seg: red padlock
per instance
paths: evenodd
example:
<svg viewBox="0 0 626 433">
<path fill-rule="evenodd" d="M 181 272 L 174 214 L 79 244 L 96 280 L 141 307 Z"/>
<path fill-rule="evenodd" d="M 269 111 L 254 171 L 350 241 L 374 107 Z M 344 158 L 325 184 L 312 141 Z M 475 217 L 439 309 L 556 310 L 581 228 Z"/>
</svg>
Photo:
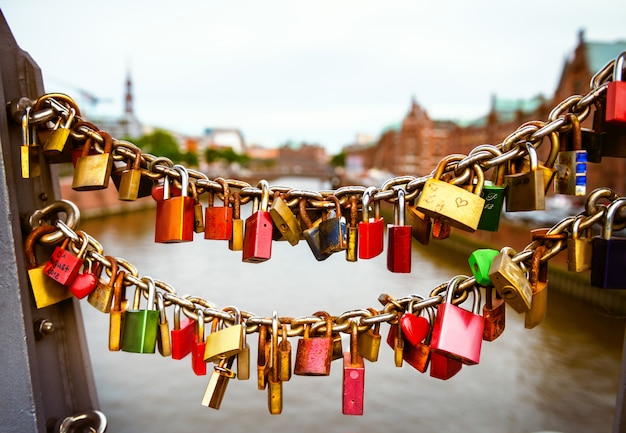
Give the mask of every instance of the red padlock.
<svg viewBox="0 0 626 433">
<path fill-rule="evenodd" d="M 189 178 L 187 169 L 181 165 L 175 165 L 173 168 L 180 174 L 182 187 L 180 196 L 170 197 L 168 179 L 166 178 L 164 184 L 163 200 L 157 201 L 155 233 L 155 242 L 162 243 L 185 242 L 193 240 L 195 224 L 194 203 L 194 199 L 188 196 Z"/>
<path fill-rule="evenodd" d="M 207 368 L 204 356 L 206 345 L 204 334 L 204 315 L 202 310 L 198 309 L 196 312 L 198 317 L 195 323 L 195 333 L 196 340 L 192 346 L 192 354 L 191 361 L 193 370 L 196 375 L 201 376 L 207 374 Z"/>
<path fill-rule="evenodd" d="M 364 376 L 365 370 L 363 358 L 358 351 L 358 327 L 356 321 L 352 321 L 352 326 L 350 342 L 350 351 L 343 354 L 343 377 L 342 390 L 343 398 L 342 413 L 345 415 L 363 415 L 364 389 Z"/>
<path fill-rule="evenodd" d="M 411 366 L 422 373 L 427 371 L 430 361 L 431 355 L 430 344 L 432 333 L 432 325 L 434 322 L 434 314 L 431 307 L 425 307 L 426 310 L 429 316 L 429 320 L 427 320 L 422 316 L 418 317 L 411 315 L 417 319 L 422 319 L 424 320 L 428 329 L 424 330 L 412 331 L 411 333 L 407 333 L 403 328 L 403 334 L 405 338 L 403 354 L 403 359 Z M 407 335 L 416 335 L 414 339 L 420 339 L 416 342 L 410 341 Z M 411 310 L 413 302 L 409 305 Z M 423 322 L 421 320 L 419 328 Z"/>
<path fill-rule="evenodd" d="M 181 306 L 177 303 L 174 308 L 174 329 L 171 330 L 171 343 L 172 359 L 180 360 L 187 356 L 192 350 L 192 348 L 195 343 L 196 339 L 194 340 L 195 322 L 186 317 L 181 322 Z"/>
<path fill-rule="evenodd" d="M 75 278 L 83 265 L 88 243 L 87 235 L 81 231 L 76 231 L 82 243 L 77 255 L 72 254 L 68 249 L 71 240 L 67 237 L 61 247 L 57 246 L 44 268 L 44 273 L 48 276 L 62 285 L 69 286 Z"/>
<path fill-rule="evenodd" d="M 320 337 L 309 337 L 310 325 L 305 325 L 304 337 L 299 339 L 296 354 L 294 370 L 294 375 L 319 376 L 328 376 L 330 373 L 330 367 L 332 359 L 333 344 L 332 329 L 332 318 L 327 312 L 318 312 L 313 315 L 324 317 L 326 328 L 325 335 Z"/>
<path fill-rule="evenodd" d="M 397 188 L 397 202 L 394 208 L 394 225 L 388 225 L 387 269 L 392 272 L 397 273 L 411 273 L 411 253 L 412 227 L 409 225 L 405 225 L 405 193 L 403 188 Z"/>
<path fill-rule="evenodd" d="M 377 188 L 373 187 L 368 187 L 364 192 L 362 198 L 362 220 L 358 224 L 358 257 L 362 259 L 369 259 L 377 256 L 382 253 L 384 241 L 384 220 L 380 215 L 380 202 L 374 203 L 375 214 L 374 218 L 370 218 L 369 213 L 370 201 Z"/>
<path fill-rule="evenodd" d="M 209 190 L 209 197 L 208 206 L 205 211 L 204 238 L 216 240 L 230 240 L 232 236 L 233 226 L 233 209 L 229 206 L 230 190 L 227 182 L 221 178 L 216 178 L 215 181 L 221 184 L 223 191 L 223 206 L 220 207 L 214 206 L 214 192 Z"/>
<path fill-rule="evenodd" d="M 605 118 L 607 123 L 626 125 L 626 83 L 623 76 L 626 65 L 626 52 L 622 52 L 617 58 L 614 65 L 613 74 L 613 80 L 608 83 L 608 87 L 606 93 L 606 116 Z"/>
<path fill-rule="evenodd" d="M 245 231 L 243 245 L 242 262 L 257 263 L 263 262 L 271 258 L 273 224 L 270 212 L 267 210 L 269 202 L 270 189 L 267 181 L 263 180 L 259 182 L 262 192 L 259 206 L 259 197 L 254 197 L 252 215 L 245 220 Z"/>
<path fill-rule="evenodd" d="M 99 277 L 95 271 L 94 273 L 94 265 L 92 259 L 87 259 L 83 266 L 83 272 L 75 276 L 69 286 L 70 290 L 77 299 L 82 299 L 93 292 L 99 284 Z"/>
<path fill-rule="evenodd" d="M 438 306 L 437 315 L 432 331 L 431 350 L 470 365 L 479 363 L 484 329 L 484 318 L 479 314 L 480 304 L 480 293 L 476 286 L 473 287 L 474 299 L 473 312 L 461 309 L 453 304 L 455 290 L 459 284 L 469 278 L 465 276 L 455 276 L 448 284 L 446 300 Z"/>
<path fill-rule="evenodd" d="M 442 380 L 446 380 L 454 376 L 461 370 L 463 363 L 457 359 L 451 358 L 439 353 L 431 351 L 430 376 Z"/>
</svg>

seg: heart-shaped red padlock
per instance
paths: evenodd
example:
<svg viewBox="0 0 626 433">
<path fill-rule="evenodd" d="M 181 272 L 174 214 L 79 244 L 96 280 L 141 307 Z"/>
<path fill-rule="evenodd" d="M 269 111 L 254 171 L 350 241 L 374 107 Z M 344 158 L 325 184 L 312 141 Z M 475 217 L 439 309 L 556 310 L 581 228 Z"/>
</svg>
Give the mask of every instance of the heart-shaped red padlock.
<svg viewBox="0 0 626 433">
<path fill-rule="evenodd" d="M 430 322 L 424 317 L 420 316 L 416 316 L 412 313 L 407 312 L 402 315 L 400 319 L 400 324 L 404 338 L 415 347 L 418 344 L 428 336 L 430 329 Z"/>
<path fill-rule="evenodd" d="M 70 291 L 79 299 L 83 298 L 90 294 L 97 287 L 98 281 L 98 277 L 93 273 L 89 271 L 86 271 L 82 273 L 77 275 L 72 282 L 69 287 Z"/>
</svg>

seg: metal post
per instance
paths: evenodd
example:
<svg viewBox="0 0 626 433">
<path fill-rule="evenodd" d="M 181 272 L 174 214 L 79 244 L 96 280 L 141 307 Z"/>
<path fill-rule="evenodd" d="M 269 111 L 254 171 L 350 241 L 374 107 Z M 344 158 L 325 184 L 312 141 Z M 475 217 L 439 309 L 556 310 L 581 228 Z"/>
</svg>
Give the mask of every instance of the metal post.
<svg viewBox="0 0 626 433">
<path fill-rule="evenodd" d="M 11 114 L 5 109 L 0 111 L 0 257 L 2 264 L 0 275 L 0 366 L 0 393 L 2 400 L 0 407 L 0 432 L 45 432 L 65 417 L 84 411 L 97 408 L 98 402 L 86 344 L 81 314 L 77 301 L 73 299 L 39 310 L 35 307 L 29 287 L 23 249 L 24 234 L 20 226 L 20 217 L 56 200 L 60 196 L 56 168 L 42 164 L 42 176 L 32 179 L 22 179 L 20 162 L 21 126 L 11 118 Z M 0 10 L 0 101 L 4 107 L 20 97 L 36 98 L 44 92 L 41 71 L 29 55 L 18 47 L 4 16 Z M 40 324 L 43 319 L 46 327 L 52 325 L 53 332 L 39 340 L 35 339 L 34 322 Z"/>
<path fill-rule="evenodd" d="M 625 329 L 622 357 L 622 361 L 615 409 L 616 409 L 613 426 L 613 433 L 626 433 L 626 360 L 626 331 Z"/>
</svg>

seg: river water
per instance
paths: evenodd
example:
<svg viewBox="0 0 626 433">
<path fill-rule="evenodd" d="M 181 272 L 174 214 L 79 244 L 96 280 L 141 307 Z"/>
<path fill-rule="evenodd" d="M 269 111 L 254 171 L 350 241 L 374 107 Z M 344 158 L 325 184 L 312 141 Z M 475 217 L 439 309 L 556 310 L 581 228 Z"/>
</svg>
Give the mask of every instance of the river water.
<svg viewBox="0 0 626 433">
<path fill-rule="evenodd" d="M 379 360 L 375 363 L 366 362 L 364 416 L 342 416 L 342 361 L 334 361 L 330 377 L 294 377 L 283 385 L 284 408 L 282 415 L 269 415 L 266 392 L 256 390 L 256 334 L 251 334 L 251 379 L 247 381 L 230 380 L 220 411 L 204 407 L 200 403 L 210 376 L 197 376 L 192 372 L 189 357 L 179 361 L 159 356 L 108 351 L 108 317 L 81 301 L 91 359 L 101 407 L 109 419 L 109 432 L 184 432 L 207 431 L 250 432 L 443 432 L 599 432 L 610 432 L 614 416 L 625 321 L 551 290 L 546 321 L 532 331 L 524 329 L 523 316 L 508 308 L 506 330 L 498 340 L 483 343 L 480 365 L 466 366 L 448 382 L 432 378 L 406 365 L 398 369 L 393 363 L 393 352 L 384 342 L 389 326 L 381 327 L 383 338 Z M 412 274 L 393 274 L 387 271 L 385 255 L 353 263 L 345 261 L 343 254 L 336 254 L 323 262 L 317 262 L 304 241 L 293 248 L 288 242 L 274 242 L 271 260 L 258 264 L 242 263 L 241 252 L 229 251 L 226 241 L 210 241 L 197 234 L 194 242 L 179 244 L 154 244 L 154 211 L 143 212 L 84 221 L 79 226 L 104 244 L 105 253 L 127 259 L 138 268 L 141 276 L 151 276 L 171 284 L 180 293 L 201 296 L 221 308 L 231 305 L 268 318 L 275 309 L 280 316 L 304 316 L 323 309 L 336 316 L 347 310 L 371 307 L 381 309 L 377 299 L 382 292 L 398 298 L 413 293 L 428 295 L 432 288 L 458 274 L 470 273 L 465 257 L 443 255 L 414 242 L 412 254 L 413 268 Z M 318 190 L 328 187 L 315 182 L 284 179 L 275 183 Z M 173 312 L 168 308 L 170 326 Z M 290 340 L 295 351 L 295 338 Z"/>
</svg>

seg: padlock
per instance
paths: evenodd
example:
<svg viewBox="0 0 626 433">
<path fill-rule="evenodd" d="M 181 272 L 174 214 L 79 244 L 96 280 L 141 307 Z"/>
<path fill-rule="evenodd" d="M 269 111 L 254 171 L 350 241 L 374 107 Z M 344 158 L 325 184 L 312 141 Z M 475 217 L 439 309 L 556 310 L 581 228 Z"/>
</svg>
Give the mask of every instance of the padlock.
<svg viewBox="0 0 626 433">
<path fill-rule="evenodd" d="M 143 277 L 142 280 L 148 287 L 148 309 L 144 310 L 140 310 L 140 300 L 142 293 L 142 288 L 138 285 L 136 286 L 132 308 L 126 311 L 126 315 L 121 347 L 123 351 L 139 353 L 155 353 L 159 318 L 159 311 L 155 309 L 156 293 L 156 286 L 154 280 L 150 277 Z"/>
<path fill-rule="evenodd" d="M 504 301 L 494 289 L 491 285 L 486 287 L 486 302 L 483 308 L 484 325 L 483 340 L 486 341 L 492 341 L 499 337 L 504 332 L 506 315 L 506 305 Z"/>
<path fill-rule="evenodd" d="M 358 229 L 358 200 L 355 194 L 350 197 L 350 219 L 347 226 L 347 236 L 346 261 L 353 262 L 358 261 L 359 230 Z"/>
<path fill-rule="evenodd" d="M 494 179 L 491 181 L 485 181 L 481 195 L 485 202 L 480 220 L 477 229 L 496 232 L 498 230 L 501 213 L 506 195 L 507 187 L 504 183 L 504 165 L 499 165 L 494 172 Z"/>
<path fill-rule="evenodd" d="M 405 224 L 405 193 L 403 188 L 396 188 L 397 202 L 394 206 L 394 224 L 387 225 L 388 238 L 387 261 L 387 269 L 392 272 L 397 273 L 411 273 L 411 242 L 412 238 L 411 231 L 411 226 Z"/>
<path fill-rule="evenodd" d="M 582 235 L 580 226 L 584 220 L 584 217 L 580 216 L 573 222 L 570 236 L 567 241 L 567 258 L 568 270 L 574 272 L 582 272 L 590 270 L 592 266 L 593 247 L 592 228 L 591 224 Z"/>
<path fill-rule="evenodd" d="M 190 186 L 191 194 L 193 199 L 194 219 L 194 233 L 204 233 L 205 231 L 204 212 L 202 203 L 200 202 L 196 182 L 190 182 Z"/>
<path fill-rule="evenodd" d="M 222 186 L 223 194 L 223 206 L 220 207 L 214 206 L 214 192 L 209 189 L 209 197 L 208 206 L 205 212 L 204 235 L 204 239 L 223 240 L 231 240 L 233 233 L 233 209 L 229 207 L 230 189 L 227 182 L 221 178 L 214 179 Z"/>
<path fill-rule="evenodd" d="M 243 250 L 244 228 L 244 221 L 240 217 L 240 196 L 239 192 L 233 192 L 233 206 L 232 229 L 232 235 L 228 242 L 229 242 L 229 249 L 233 251 L 239 251 Z"/>
<path fill-rule="evenodd" d="M 314 225 L 308 215 L 306 209 L 306 199 L 301 198 L 299 204 L 299 214 L 301 219 L 305 225 L 305 229 L 303 231 L 303 235 L 310 249 L 317 261 L 322 261 L 327 259 L 333 253 L 323 253 L 320 246 L 319 225 Z"/>
<path fill-rule="evenodd" d="M 184 242 L 193 241 L 195 223 L 194 216 L 194 202 L 193 198 L 188 196 L 189 178 L 187 169 L 181 165 L 176 165 L 173 167 L 180 175 L 182 188 L 180 196 L 169 197 L 169 182 L 166 176 L 164 184 L 164 196 L 163 200 L 157 201 L 155 238 L 155 242 L 161 243 Z"/>
<path fill-rule="evenodd" d="M 269 413 L 273 415 L 282 413 L 283 404 L 282 393 L 282 382 L 279 377 L 279 364 L 278 341 L 278 318 L 277 313 L 275 310 L 272 317 L 272 327 L 269 362 L 269 372 L 267 377 L 268 403 Z"/>
<path fill-rule="evenodd" d="M 67 237 L 61 247 L 57 246 L 46 264 L 44 268 L 44 273 L 49 277 L 61 284 L 69 286 L 74 279 L 78 274 L 83 264 L 88 245 L 88 241 L 85 233 L 81 231 L 76 231 L 81 240 L 81 245 L 77 255 L 72 254 L 68 249 L 70 246 L 70 239 Z"/>
<path fill-rule="evenodd" d="M 465 310 L 453 304 L 454 293 L 459 283 L 468 278 L 464 276 L 456 276 L 449 282 L 445 302 L 438 305 L 436 318 L 432 328 L 431 350 L 451 358 L 455 358 L 466 364 L 471 365 L 479 363 L 484 327 L 484 319 L 480 314 L 480 292 L 474 285 L 473 289 L 474 299 L 472 312 Z"/>
<path fill-rule="evenodd" d="M 370 259 L 381 254 L 383 250 L 384 240 L 384 232 L 385 224 L 384 220 L 380 215 L 380 201 L 374 202 L 374 218 L 370 217 L 370 203 L 376 190 L 376 187 L 368 187 L 364 192 L 362 198 L 362 221 L 358 223 L 359 243 L 359 258 L 364 259 Z"/>
<path fill-rule="evenodd" d="M 360 332 L 358 338 L 358 349 L 361 356 L 371 362 L 376 362 L 378 359 L 381 339 L 380 330 L 380 322 L 376 322 L 372 327 L 363 332 Z M 368 309 L 375 317 L 378 313 L 373 307 Z"/>
<path fill-rule="evenodd" d="M 343 396 L 342 413 L 345 415 L 363 415 L 364 397 L 364 388 L 365 384 L 364 379 L 365 369 L 363 359 L 358 350 L 358 327 L 357 322 L 353 320 L 351 323 L 350 350 L 343 354 L 343 373 L 342 392 Z"/>
<path fill-rule="evenodd" d="M 612 157 L 626 158 L 626 136 L 623 125 L 610 123 L 606 122 L 606 95 L 597 99 L 595 104 L 596 108 L 593 118 L 593 130 L 602 136 L 602 143 L 600 148 L 601 156 Z M 588 152 L 588 159 L 591 163 L 591 156 Z M 583 146 L 586 144 L 583 140 Z"/>
<path fill-rule="evenodd" d="M 122 336 L 124 332 L 126 313 L 126 309 L 124 281 L 126 274 L 123 270 L 118 272 L 115 277 L 114 286 L 113 304 L 109 313 L 109 351 L 119 351 L 121 347 Z"/>
<path fill-rule="evenodd" d="M 496 250 L 490 249 L 477 249 L 470 255 L 468 260 L 469 266 L 477 284 L 484 286 L 488 286 L 493 285 L 489 276 L 489 271 L 494 258 L 500 253 Z"/>
<path fill-rule="evenodd" d="M 333 339 L 332 334 L 332 318 L 327 312 L 318 312 L 313 315 L 323 317 L 325 322 L 325 335 L 318 337 L 309 337 L 311 325 L 305 325 L 303 338 L 299 338 L 296 354 L 294 370 L 294 375 L 317 376 L 329 376 L 332 358 Z"/>
<path fill-rule="evenodd" d="M 236 357 L 237 363 L 237 380 L 249 380 L 250 376 L 250 346 L 247 342 L 247 329 L 246 322 L 242 321 L 243 332 L 242 333 L 244 340 L 242 346 L 242 350 L 238 352 Z"/>
<path fill-rule="evenodd" d="M 44 235 L 56 232 L 57 228 L 51 225 L 42 225 L 32 230 L 26 238 L 25 243 L 26 267 L 27 265 L 29 279 L 36 307 L 39 309 L 55 304 L 71 297 L 72 294 L 67 287 L 49 278 L 44 270 L 45 265 L 38 265 L 35 253 L 35 244 L 40 237 Z"/>
<path fill-rule="evenodd" d="M 403 360 L 418 371 L 424 374 L 429 367 L 431 355 L 430 345 L 432 336 L 432 325 L 434 322 L 434 313 L 430 307 L 426 307 L 420 311 L 427 311 L 429 318 L 427 321 L 424 316 L 414 316 L 412 312 L 412 306 L 415 301 L 412 301 L 409 305 L 410 316 L 403 315 L 403 317 L 413 317 L 417 319 L 422 319 L 425 327 L 422 331 L 422 334 L 410 340 L 409 336 L 414 336 L 417 332 L 408 333 L 403 325 L 404 348 L 403 353 Z M 405 324 L 401 322 L 401 325 Z"/>
<path fill-rule="evenodd" d="M 402 335 L 405 341 L 414 346 L 425 339 L 430 332 L 431 324 L 426 318 L 420 315 L 416 315 L 413 309 L 414 303 L 418 300 L 410 300 L 408 310 L 403 313 L 399 319 Z"/>
<path fill-rule="evenodd" d="M 404 350 L 405 343 L 404 339 L 402 335 L 402 331 L 399 319 L 395 323 L 391 323 L 388 335 L 386 341 L 389 346 L 393 349 L 394 353 L 394 363 L 397 368 L 401 368 L 403 366 Z"/>
<path fill-rule="evenodd" d="M 428 245 L 431 236 L 432 228 L 432 219 L 416 209 L 412 205 L 407 208 L 406 216 L 408 221 L 412 228 L 411 233 L 416 240 L 423 245 Z"/>
<path fill-rule="evenodd" d="M 93 259 L 89 258 L 86 258 L 83 264 L 83 272 L 76 275 L 69 285 L 69 288 L 73 295 L 78 299 L 82 299 L 84 298 L 94 291 L 98 284 L 98 277 L 94 271 L 94 266 Z"/>
<path fill-rule="evenodd" d="M 134 158 L 131 165 L 131 159 L 128 160 L 127 167 L 122 171 L 118 188 L 118 199 L 124 201 L 132 201 L 137 200 L 139 196 L 139 192 L 142 180 L 141 161 L 142 157 L 140 148 L 134 148 Z"/>
<path fill-rule="evenodd" d="M 160 293 L 156 293 L 157 305 L 159 316 L 157 340 L 157 348 L 160 354 L 164 357 L 170 357 L 172 353 L 171 347 L 170 330 L 165 307 L 164 295 Z"/>
<path fill-rule="evenodd" d="M 500 252 L 493 260 L 489 272 L 489 277 L 493 285 L 502 298 L 518 313 L 523 313 L 529 310 L 532 298 L 532 289 L 529 282 L 520 266 L 514 262 L 512 258 L 516 253 L 511 247 L 505 247 Z"/>
<path fill-rule="evenodd" d="M 443 219 L 452 226 L 471 232 L 476 231 L 485 201 L 480 197 L 484 182 L 483 172 L 478 165 L 474 164 L 473 169 L 478 178 L 473 193 L 451 183 L 441 180 L 448 162 L 457 159 L 454 154 L 440 161 L 432 178 L 427 179 L 416 205 L 416 209 L 430 217 Z"/>
<path fill-rule="evenodd" d="M 529 170 L 525 172 L 506 174 L 504 177 L 504 182 L 507 186 L 506 207 L 507 212 L 538 210 L 545 210 L 545 180 L 544 175 L 541 170 L 538 170 L 538 161 L 536 151 L 531 142 L 526 142 L 525 145 L 529 158 L 530 165 Z"/>
<path fill-rule="evenodd" d="M 586 195 L 587 174 L 587 151 L 582 148 L 582 134 L 579 119 L 575 114 L 569 113 L 565 116 L 571 124 L 571 148 L 567 147 L 565 139 L 561 139 L 561 151 L 559 152 L 555 162 L 556 174 L 554 185 L 554 192 L 558 194 L 562 194 L 578 196 L 582 196 Z"/>
<path fill-rule="evenodd" d="M 72 106 L 68 111 L 67 117 L 63 126 L 60 123 L 62 118 L 59 119 L 59 123 L 55 126 L 55 129 L 51 131 L 44 145 L 43 150 L 45 157 L 58 158 L 63 151 L 70 136 L 71 127 L 77 113 L 77 112 Z"/>
<path fill-rule="evenodd" d="M 458 359 L 449 357 L 443 354 L 437 352 L 431 351 L 430 356 L 430 375 L 431 377 L 443 380 L 447 380 L 457 374 L 461 370 L 463 363 Z"/>
<path fill-rule="evenodd" d="M 587 163 L 600 163 L 603 155 L 603 149 L 607 142 L 606 138 L 607 134 L 605 132 L 587 128 L 581 128 L 581 134 L 582 148 L 587 151 Z M 572 131 L 570 130 L 562 133 L 563 139 L 566 140 L 571 140 Z M 598 111 L 597 109 L 594 113 L 594 120 Z"/>
<path fill-rule="evenodd" d="M 201 403 L 203 405 L 218 410 L 221 406 L 222 401 L 230 379 L 236 377 L 235 371 L 232 371 L 232 366 L 236 356 L 231 357 L 223 357 L 219 359 L 219 364 L 214 366 L 214 370 L 211 375 L 210 379 Z"/>
<path fill-rule="evenodd" d="M 262 390 L 266 389 L 268 376 L 270 372 L 271 354 L 271 335 L 268 331 L 268 326 L 263 324 L 259 326 L 257 366 L 257 386 L 258 390 Z"/>
<path fill-rule="evenodd" d="M 243 243 L 242 261 L 250 263 L 261 263 L 271 258 L 273 224 L 270 213 L 267 209 L 268 208 L 270 191 L 268 182 L 262 179 L 256 187 L 261 187 L 261 199 L 254 197 L 252 215 L 245 220 L 245 231 Z"/>
<path fill-rule="evenodd" d="M 205 361 L 210 362 L 215 361 L 221 357 L 229 357 L 237 355 L 244 347 L 244 331 L 239 310 L 234 307 L 228 307 L 224 310 L 228 310 L 234 312 L 234 323 L 230 326 L 225 326 L 223 321 L 221 329 L 217 329 L 217 323 L 219 319 L 214 319 L 211 332 L 206 340 L 206 348 L 204 357 Z"/>
<path fill-rule="evenodd" d="M 626 268 L 626 238 L 622 237 L 617 237 L 612 235 L 614 218 L 617 211 L 626 205 L 626 198 L 618 198 L 608 205 L 600 236 L 593 237 L 593 245 L 592 264 L 590 277 L 591 285 L 595 287 L 610 289 L 626 289 L 626 280 L 624 277 L 624 272 Z"/>
<path fill-rule="evenodd" d="M 548 284 L 548 264 L 546 260 L 543 264 L 541 260 L 546 252 L 546 247 L 542 245 L 537 247 L 533 252 L 531 268 L 529 272 L 529 279 L 533 292 L 532 296 L 531 307 L 525 314 L 525 329 L 532 329 L 541 323 L 545 318 L 547 310 Z"/>
<path fill-rule="evenodd" d="M 191 363 L 193 372 L 199 376 L 207 375 L 207 364 L 204 357 L 206 347 L 205 334 L 204 330 L 205 326 L 205 322 L 203 310 L 200 308 L 196 310 L 197 318 L 195 322 L 195 328 L 194 332 L 195 340 L 192 346 L 191 357 Z"/>
<path fill-rule="evenodd" d="M 106 189 L 108 186 L 113 164 L 112 151 L 112 147 L 113 141 L 111 136 L 108 132 L 100 130 L 98 134 L 102 136 L 104 143 L 103 153 L 93 154 L 89 154 L 93 140 L 89 136 L 85 142 L 81 155 L 77 160 L 72 183 L 72 189 L 78 191 L 88 191 Z"/>
<path fill-rule="evenodd" d="M 323 254 L 329 254 L 345 250 L 347 247 L 347 236 L 346 221 L 341 212 L 341 208 L 339 200 L 335 195 L 326 196 L 326 200 L 334 202 L 335 206 L 334 213 L 329 213 L 327 218 L 319 223 L 319 237 L 320 249 Z"/>
<path fill-rule="evenodd" d="M 341 333 L 335 331 L 332 335 L 333 343 L 331 359 L 331 361 L 333 361 L 344 358 L 343 357 L 343 349 L 342 338 Z"/>
<path fill-rule="evenodd" d="M 626 67 L 626 51 L 620 54 L 616 59 L 614 64 L 612 81 L 608 83 L 608 87 L 606 93 L 606 122 L 610 124 L 615 124 L 623 126 L 626 124 L 626 82 L 624 79 L 624 70 Z"/>
<path fill-rule="evenodd" d="M 284 382 L 289 381 L 291 377 L 292 367 L 292 358 L 291 360 L 292 349 L 291 344 L 288 339 L 287 328 L 286 324 L 282 324 L 281 327 L 282 334 L 282 338 L 278 346 L 278 363 L 279 377 L 280 381 Z"/>
<path fill-rule="evenodd" d="M 287 203 L 283 199 L 280 194 L 275 197 L 269 210 L 273 222 L 284 239 L 285 238 L 293 247 L 299 243 L 300 237 L 302 231 L 298 220 Z"/>
<path fill-rule="evenodd" d="M 31 107 L 26 107 L 25 112 L 21 119 L 22 129 L 22 135 L 23 139 L 20 147 L 21 163 L 21 168 L 22 178 L 28 179 L 40 176 L 41 172 L 41 167 L 39 161 L 39 155 L 41 151 L 41 147 L 36 142 L 36 134 L 31 129 L 30 122 L 30 117 Z"/>
<path fill-rule="evenodd" d="M 434 217 L 436 218 L 432 218 L 432 226 L 431 233 L 432 239 L 439 240 L 444 240 L 450 237 L 451 231 L 451 225 L 446 221 L 438 217 Z"/>
<path fill-rule="evenodd" d="M 171 331 L 172 359 L 179 360 L 187 356 L 192 350 L 192 348 L 197 339 L 194 338 L 194 332 L 196 327 L 195 322 L 186 317 L 181 320 L 181 306 L 176 302 L 174 309 L 174 327 Z"/>
<path fill-rule="evenodd" d="M 110 265 L 111 273 L 108 283 L 101 278 L 99 278 L 97 286 L 88 296 L 88 302 L 99 311 L 107 314 L 110 312 L 113 295 L 113 288 L 118 270 L 118 264 L 115 258 L 111 256 L 104 256 Z"/>
</svg>

